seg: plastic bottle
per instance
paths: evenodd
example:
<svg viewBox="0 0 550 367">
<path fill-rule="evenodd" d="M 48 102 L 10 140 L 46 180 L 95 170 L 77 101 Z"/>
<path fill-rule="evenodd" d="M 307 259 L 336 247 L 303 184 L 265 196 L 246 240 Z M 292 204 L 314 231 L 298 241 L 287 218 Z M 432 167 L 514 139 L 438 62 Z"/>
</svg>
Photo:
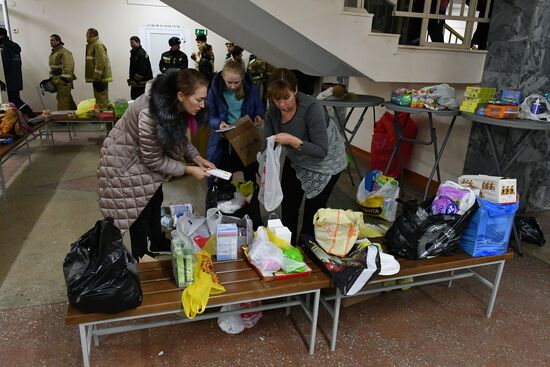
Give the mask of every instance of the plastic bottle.
<svg viewBox="0 0 550 367">
<path fill-rule="evenodd" d="M 186 286 L 193 284 L 194 280 L 193 267 L 194 267 L 193 258 L 193 251 L 191 243 L 187 240 L 183 250 L 183 256 L 185 263 L 185 282 Z"/>
<path fill-rule="evenodd" d="M 535 115 L 540 114 L 541 112 L 541 105 L 540 98 L 537 98 L 535 102 L 532 104 L 531 109 L 531 113 Z"/>
</svg>

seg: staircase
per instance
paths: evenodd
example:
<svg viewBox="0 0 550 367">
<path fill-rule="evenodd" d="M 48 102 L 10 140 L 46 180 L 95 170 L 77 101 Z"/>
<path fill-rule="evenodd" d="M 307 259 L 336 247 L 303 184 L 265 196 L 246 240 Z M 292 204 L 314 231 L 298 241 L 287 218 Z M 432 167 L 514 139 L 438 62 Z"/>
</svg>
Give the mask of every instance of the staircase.
<svg viewBox="0 0 550 367">
<path fill-rule="evenodd" d="M 403 46 L 398 44 L 399 35 L 371 32 L 372 16 L 363 9 L 344 8 L 343 1 L 329 0 L 163 0 L 163 2 L 222 36 L 235 41 L 249 51 L 277 66 L 298 69 L 307 74 L 322 76 L 348 76 L 367 77 L 376 82 L 421 83 L 480 83 L 486 52 L 430 47 Z"/>
</svg>

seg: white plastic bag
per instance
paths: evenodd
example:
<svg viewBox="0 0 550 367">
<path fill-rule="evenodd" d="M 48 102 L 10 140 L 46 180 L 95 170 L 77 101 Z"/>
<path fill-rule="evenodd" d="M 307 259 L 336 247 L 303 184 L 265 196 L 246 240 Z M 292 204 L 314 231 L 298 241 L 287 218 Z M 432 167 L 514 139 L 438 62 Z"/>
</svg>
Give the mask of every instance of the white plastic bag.
<svg viewBox="0 0 550 367">
<path fill-rule="evenodd" d="M 521 111 L 519 116 L 524 119 L 528 119 L 542 121 L 550 121 L 550 104 L 544 96 L 534 94 L 527 97 L 523 101 L 520 106 Z M 546 105 L 546 112 L 539 114 L 534 115 L 531 111 L 531 106 L 539 98 L 541 105 Z"/>
<path fill-rule="evenodd" d="M 198 216 L 188 211 L 178 218 L 176 224 L 176 235 L 182 237 L 186 237 L 192 240 L 194 246 L 193 251 L 196 252 L 200 251 L 204 246 L 211 235 L 207 222 L 205 217 Z"/>
<path fill-rule="evenodd" d="M 439 97 L 437 102 L 439 106 L 443 106 L 449 109 L 454 110 L 458 109 L 459 105 L 455 97 L 455 89 L 447 84 L 440 84 L 422 88 L 426 90 L 429 89 L 432 91 L 431 95 L 435 97 L 435 96 Z"/>
<path fill-rule="evenodd" d="M 365 179 L 364 177 L 358 188 L 356 199 L 359 205 L 361 205 L 366 215 L 374 217 L 378 217 L 393 222 L 394 220 L 395 222 L 398 204 L 396 200 L 399 196 L 399 187 L 397 181 L 388 182 L 378 190 L 368 191 L 365 188 Z"/>
<path fill-rule="evenodd" d="M 258 200 L 263 204 L 266 211 L 270 212 L 276 209 L 282 203 L 283 195 L 279 176 L 280 168 L 280 158 L 282 146 L 278 145 L 275 149 L 275 136 L 267 137 L 267 145 L 266 150 L 261 154 L 265 156 L 260 161 L 260 173 L 261 179 Z"/>
<path fill-rule="evenodd" d="M 252 243 L 249 247 L 248 254 L 251 263 L 258 268 L 261 272 L 272 273 L 281 269 L 283 265 L 283 251 L 273 244 L 258 237 L 255 237 Z"/>
<path fill-rule="evenodd" d="M 239 314 L 222 315 L 218 317 L 218 324 L 221 329 L 227 333 L 232 334 L 237 334 L 256 325 L 259 320 L 262 316 L 262 312 L 247 312 Z M 225 305 L 221 307 L 220 311 L 232 311 L 241 309 L 245 310 L 249 307 L 256 307 L 261 305 L 261 301 L 252 301 L 254 302 L 249 302 L 237 304 Z"/>
</svg>

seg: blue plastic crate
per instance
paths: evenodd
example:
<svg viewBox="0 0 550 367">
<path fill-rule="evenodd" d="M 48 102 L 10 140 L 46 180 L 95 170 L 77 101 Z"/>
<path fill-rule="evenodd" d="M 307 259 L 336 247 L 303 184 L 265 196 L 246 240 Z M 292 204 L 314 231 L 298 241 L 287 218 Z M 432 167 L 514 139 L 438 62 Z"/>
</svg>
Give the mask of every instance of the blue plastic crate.
<svg viewBox="0 0 550 367">
<path fill-rule="evenodd" d="M 460 244 L 461 248 L 469 254 L 476 257 L 502 254 L 506 252 L 514 219 L 515 213 L 519 206 L 519 202 L 512 204 L 499 204 L 493 203 L 481 198 L 477 198 L 479 209 L 473 216 L 461 239 Z"/>
</svg>

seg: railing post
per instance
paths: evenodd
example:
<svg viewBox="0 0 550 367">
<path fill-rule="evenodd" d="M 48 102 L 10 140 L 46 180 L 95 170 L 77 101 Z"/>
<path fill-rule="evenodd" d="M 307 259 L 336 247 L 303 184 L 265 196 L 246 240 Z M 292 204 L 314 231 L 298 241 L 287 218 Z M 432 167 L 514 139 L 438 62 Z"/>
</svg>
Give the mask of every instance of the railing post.
<svg viewBox="0 0 550 367">
<path fill-rule="evenodd" d="M 474 22 L 469 20 L 465 22 L 467 23 L 466 24 L 463 42 L 462 44 L 462 48 L 467 49 L 469 49 L 471 45 L 471 42 L 473 30 L 473 26 Z M 475 17 L 475 13 L 477 8 L 477 4 L 478 0 L 470 0 L 470 4 L 468 10 L 468 18 Z"/>
</svg>

